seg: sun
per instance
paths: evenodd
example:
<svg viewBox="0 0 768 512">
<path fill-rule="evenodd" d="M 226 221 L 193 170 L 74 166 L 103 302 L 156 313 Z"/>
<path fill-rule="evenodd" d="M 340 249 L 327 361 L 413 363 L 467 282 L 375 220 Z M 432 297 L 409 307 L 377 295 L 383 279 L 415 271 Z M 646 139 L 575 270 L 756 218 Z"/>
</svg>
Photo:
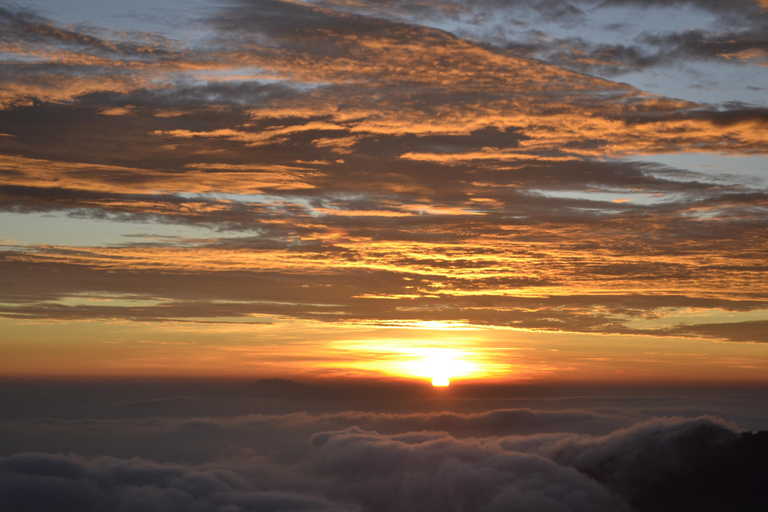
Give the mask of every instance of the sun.
<svg viewBox="0 0 768 512">
<path fill-rule="evenodd" d="M 445 387 L 450 385 L 450 379 L 456 377 L 461 377 L 470 374 L 475 369 L 473 364 L 467 360 L 467 355 L 462 351 L 454 349 L 436 348 L 429 347 L 418 350 L 414 350 L 414 355 L 419 354 L 409 364 L 411 371 L 410 373 L 424 377 L 430 378 L 434 387 Z"/>
<path fill-rule="evenodd" d="M 430 382 L 436 387 L 444 388 L 471 379 L 483 378 L 490 373 L 486 368 L 487 364 L 479 352 L 463 347 L 423 346 L 412 340 L 383 340 L 377 344 L 376 351 L 372 350 L 369 343 L 346 342 L 343 347 L 347 350 L 355 350 L 356 354 L 368 352 L 370 356 L 359 368 L 394 377 Z"/>
<path fill-rule="evenodd" d="M 444 375 L 439 375 L 432 378 L 432 385 L 436 387 L 445 387 L 449 386 L 450 382 L 450 380 L 448 376 Z"/>
</svg>

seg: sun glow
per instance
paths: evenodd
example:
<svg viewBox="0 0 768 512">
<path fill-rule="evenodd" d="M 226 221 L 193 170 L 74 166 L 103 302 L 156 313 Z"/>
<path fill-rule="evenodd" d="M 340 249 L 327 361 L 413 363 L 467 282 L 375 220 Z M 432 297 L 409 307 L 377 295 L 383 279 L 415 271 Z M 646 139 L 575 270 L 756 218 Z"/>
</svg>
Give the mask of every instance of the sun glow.
<svg viewBox="0 0 768 512">
<path fill-rule="evenodd" d="M 460 350 L 443 348 L 418 348 L 413 350 L 412 355 L 416 357 L 402 364 L 408 374 L 432 379 L 433 386 L 440 387 L 449 386 L 451 378 L 464 377 L 472 374 L 477 371 L 476 365 L 469 360 L 470 355 Z"/>
<path fill-rule="evenodd" d="M 448 386 L 456 380 L 473 380 L 508 376 L 513 366 L 509 361 L 508 354 L 501 355 L 498 351 L 490 350 L 480 345 L 477 331 L 472 330 L 471 334 L 447 336 L 445 331 L 422 331 L 419 340 L 407 335 L 400 339 L 392 337 L 376 337 L 376 344 L 371 343 L 371 339 L 359 340 L 348 340 L 335 343 L 323 352 L 327 355 L 333 353 L 343 361 L 348 369 L 361 372 L 361 375 L 427 380 L 440 387 Z M 408 330 L 400 329 L 389 329 L 390 333 L 409 334 Z M 338 363 L 334 363 L 334 368 L 338 368 Z M 353 356 L 355 362 L 349 362 Z"/>
</svg>

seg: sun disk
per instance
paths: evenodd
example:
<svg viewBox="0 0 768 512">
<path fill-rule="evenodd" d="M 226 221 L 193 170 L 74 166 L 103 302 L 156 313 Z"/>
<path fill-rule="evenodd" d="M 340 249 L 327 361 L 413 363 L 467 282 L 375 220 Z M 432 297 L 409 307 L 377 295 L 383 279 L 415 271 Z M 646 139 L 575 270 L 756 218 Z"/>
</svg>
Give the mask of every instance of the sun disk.
<svg viewBox="0 0 768 512">
<path fill-rule="evenodd" d="M 449 386 L 450 382 L 449 378 L 446 376 L 435 376 L 432 380 L 432 385 L 436 387 L 444 387 Z"/>
</svg>

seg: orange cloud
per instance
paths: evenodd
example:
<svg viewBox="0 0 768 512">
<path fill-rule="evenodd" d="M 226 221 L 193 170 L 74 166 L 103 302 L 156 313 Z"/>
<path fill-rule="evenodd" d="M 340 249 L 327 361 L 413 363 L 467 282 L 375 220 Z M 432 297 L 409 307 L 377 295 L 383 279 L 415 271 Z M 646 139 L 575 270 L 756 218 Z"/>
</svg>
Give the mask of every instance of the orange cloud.
<svg viewBox="0 0 768 512">
<path fill-rule="evenodd" d="M 170 173 L 147 169 L 83 163 L 57 162 L 45 160 L 0 155 L 0 169 L 6 170 L 5 185 L 63 188 L 110 193 L 119 189 L 123 192 L 150 194 L 172 192 L 203 193 L 212 191 L 234 194 L 257 194 L 266 189 L 285 190 L 311 189 L 315 186 L 308 181 L 323 176 L 322 172 L 310 167 L 248 164 L 239 165 L 222 163 L 188 163 L 184 166 L 187 170 L 180 173 Z"/>
</svg>

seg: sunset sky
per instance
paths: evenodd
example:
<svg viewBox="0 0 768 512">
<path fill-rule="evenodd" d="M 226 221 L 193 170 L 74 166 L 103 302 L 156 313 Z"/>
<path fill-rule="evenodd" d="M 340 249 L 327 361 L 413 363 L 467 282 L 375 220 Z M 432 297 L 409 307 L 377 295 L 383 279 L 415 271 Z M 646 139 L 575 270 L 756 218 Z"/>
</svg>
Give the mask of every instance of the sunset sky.
<svg viewBox="0 0 768 512">
<path fill-rule="evenodd" d="M 0 0 L 0 373 L 4 378 L 77 377 L 201 377 L 288 378 L 303 382 L 358 378 L 428 381 L 437 376 L 475 382 L 768 383 L 768 0 L 667 0 L 294 0 Z"/>
<path fill-rule="evenodd" d="M 0 0 L 0 512 L 747 512 L 768 511 L 768 0 Z"/>
</svg>

